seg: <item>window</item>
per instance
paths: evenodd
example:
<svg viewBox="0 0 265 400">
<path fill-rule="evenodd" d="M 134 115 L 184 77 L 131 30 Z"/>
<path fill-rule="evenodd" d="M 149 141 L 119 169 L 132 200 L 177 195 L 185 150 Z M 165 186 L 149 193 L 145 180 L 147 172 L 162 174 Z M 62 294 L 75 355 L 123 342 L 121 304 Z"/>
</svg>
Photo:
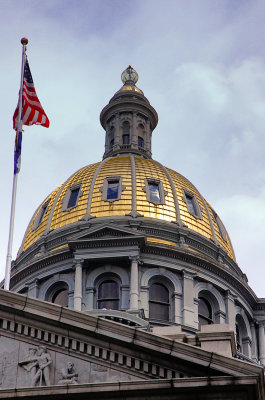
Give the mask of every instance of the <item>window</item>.
<svg viewBox="0 0 265 400">
<path fill-rule="evenodd" d="M 226 241 L 226 231 L 222 222 L 220 218 L 216 212 L 212 209 L 212 211 L 213 217 L 217 225 L 218 229 L 219 232 L 222 238 Z"/>
<path fill-rule="evenodd" d="M 57 282 L 51 285 L 48 289 L 45 295 L 45 300 L 61 306 L 64 307 L 68 307 L 68 303 L 69 299 L 68 295 L 69 291 L 69 287 L 67 283 L 62 281 L 57 281 Z"/>
<path fill-rule="evenodd" d="M 122 138 L 122 144 L 125 145 L 129 144 L 129 135 L 123 135 Z"/>
<path fill-rule="evenodd" d="M 138 136 L 138 146 L 142 148 L 144 147 L 144 141 L 142 137 Z"/>
<path fill-rule="evenodd" d="M 122 183 L 122 177 L 116 176 L 111 176 L 113 177 L 108 177 L 104 179 L 103 186 L 99 189 L 102 193 L 102 200 L 111 202 L 113 201 L 120 200 L 122 191 L 126 188 Z"/>
<path fill-rule="evenodd" d="M 128 121 L 124 121 L 122 125 L 122 144 L 126 145 L 130 143 L 130 123 Z"/>
<path fill-rule="evenodd" d="M 76 206 L 78 202 L 79 197 L 82 195 L 81 186 L 80 182 L 76 184 L 75 183 L 72 187 L 68 188 L 62 202 L 62 211 L 67 211 Z"/>
<path fill-rule="evenodd" d="M 149 318 L 153 320 L 162 321 L 169 321 L 169 292 L 167 288 L 167 287 L 160 283 L 154 283 L 150 286 L 149 295 Z"/>
<path fill-rule="evenodd" d="M 149 178 L 145 179 L 145 185 L 142 189 L 146 192 L 147 200 L 150 202 L 156 204 L 164 204 L 165 202 L 165 197 L 167 193 L 163 188 L 163 184 L 159 180 L 152 178 Z"/>
<path fill-rule="evenodd" d="M 206 325 L 211 324 L 213 323 L 212 308 L 210 304 L 205 298 L 199 297 L 198 313 L 199 325 L 199 329 L 201 325 Z"/>
<path fill-rule="evenodd" d="M 190 214 L 197 218 L 202 218 L 200 207 L 197 200 L 196 196 L 193 195 L 193 193 L 185 191 L 184 192 L 184 199 L 186 203 L 188 210 Z"/>
<path fill-rule="evenodd" d="M 152 182 L 154 183 L 150 182 L 149 181 L 148 186 L 150 194 L 150 202 L 159 203 L 161 202 L 161 200 L 159 188 L 159 184 Z"/>
<path fill-rule="evenodd" d="M 57 304 L 64 307 L 68 307 L 68 290 L 64 288 L 54 293 L 54 295 L 52 297 L 52 303 Z"/>
<path fill-rule="evenodd" d="M 67 208 L 71 208 L 76 206 L 79 193 L 80 188 L 76 188 L 76 189 L 71 190 L 71 192 L 67 207 Z"/>
<path fill-rule="evenodd" d="M 242 340 L 240 332 L 240 329 L 238 323 L 236 323 L 236 343 L 237 351 L 241 353 L 242 353 Z"/>
<path fill-rule="evenodd" d="M 108 182 L 107 195 L 107 200 L 113 200 L 118 199 L 119 187 L 119 180 L 113 180 L 115 181 L 110 181 Z"/>
<path fill-rule="evenodd" d="M 34 221 L 32 229 L 34 230 L 35 229 L 42 223 L 44 217 L 46 212 L 47 212 L 49 203 L 49 201 L 48 201 L 42 205 L 41 209 L 40 209 L 38 214 Z"/>
<path fill-rule="evenodd" d="M 118 310 L 119 308 L 119 285 L 116 281 L 112 280 L 106 280 L 99 285 L 98 290 L 98 299 L 97 301 L 98 309 L 107 309 Z"/>
</svg>

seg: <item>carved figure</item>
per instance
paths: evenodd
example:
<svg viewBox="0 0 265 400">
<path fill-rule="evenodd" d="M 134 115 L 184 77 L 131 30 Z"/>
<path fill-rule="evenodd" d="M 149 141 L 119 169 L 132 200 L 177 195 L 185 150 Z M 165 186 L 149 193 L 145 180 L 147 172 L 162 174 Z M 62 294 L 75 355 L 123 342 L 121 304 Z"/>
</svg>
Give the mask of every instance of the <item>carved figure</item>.
<svg viewBox="0 0 265 400">
<path fill-rule="evenodd" d="M 51 356 L 47 351 L 47 347 L 42 345 L 37 348 L 37 351 L 34 347 L 29 349 L 29 355 L 28 359 L 21 362 L 18 364 L 21 366 L 28 372 L 30 372 L 31 378 L 31 386 L 37 386 L 38 381 L 41 387 L 43 380 L 46 386 L 50 386 L 50 366 L 52 362 Z"/>
<path fill-rule="evenodd" d="M 62 368 L 61 370 L 62 378 L 64 379 L 59 380 L 58 384 L 78 384 L 77 378 L 78 376 L 78 374 L 74 372 L 74 363 L 72 362 L 68 362 L 66 368 Z"/>
</svg>

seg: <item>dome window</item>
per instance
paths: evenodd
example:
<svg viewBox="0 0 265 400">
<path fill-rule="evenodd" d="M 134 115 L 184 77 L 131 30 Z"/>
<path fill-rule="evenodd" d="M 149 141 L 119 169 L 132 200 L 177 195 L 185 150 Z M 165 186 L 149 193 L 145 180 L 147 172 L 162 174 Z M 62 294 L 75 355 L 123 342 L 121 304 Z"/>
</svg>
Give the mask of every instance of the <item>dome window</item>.
<svg viewBox="0 0 265 400">
<path fill-rule="evenodd" d="M 142 137 L 140 136 L 138 136 L 138 147 L 143 148 L 144 146 L 144 141 Z"/>
<path fill-rule="evenodd" d="M 215 221 L 218 228 L 218 230 L 220 234 L 224 241 L 228 240 L 226 238 L 226 232 L 223 224 L 220 218 L 216 212 L 212 209 L 212 212 L 214 220 Z"/>
<path fill-rule="evenodd" d="M 143 189 L 146 193 L 148 201 L 157 205 L 160 204 L 164 204 L 165 202 L 165 197 L 167 194 L 163 187 L 163 183 L 158 180 L 151 178 L 147 178 L 149 179 L 145 179 L 145 185 Z"/>
<path fill-rule="evenodd" d="M 119 186 L 119 180 L 108 181 L 107 196 L 107 200 L 116 200 L 118 198 Z"/>
<path fill-rule="evenodd" d="M 127 145 L 130 144 L 130 123 L 128 121 L 124 121 L 122 125 L 122 143 L 123 145 Z"/>
<path fill-rule="evenodd" d="M 39 212 L 33 224 L 32 230 L 34 230 L 41 224 L 46 213 L 48 209 L 49 201 L 48 199 L 48 201 L 44 203 L 39 211 Z"/>
<path fill-rule="evenodd" d="M 129 138 L 130 138 L 128 134 L 124 134 L 122 137 L 122 144 L 124 145 L 128 145 L 130 141 Z"/>
<path fill-rule="evenodd" d="M 122 183 L 122 178 L 118 176 L 113 176 L 111 177 L 105 178 L 104 181 L 103 185 L 100 190 L 102 191 L 102 197 L 103 201 L 108 201 L 110 202 L 121 199 L 121 194 L 125 187 Z"/>
<path fill-rule="evenodd" d="M 69 188 L 68 189 L 64 197 L 62 204 L 62 211 L 67 211 L 75 207 L 76 207 L 79 198 L 82 194 L 81 190 L 81 185 L 79 184 L 75 184 L 75 185 Z"/>
<path fill-rule="evenodd" d="M 154 283 L 150 286 L 149 295 L 149 319 L 153 320 L 162 321 L 169 321 L 169 291 L 166 286 L 160 283 Z"/>
<path fill-rule="evenodd" d="M 188 191 L 184 191 L 184 200 L 186 203 L 189 213 L 195 217 L 198 218 L 202 219 L 202 217 L 201 210 L 196 197 L 194 194 Z"/>
<path fill-rule="evenodd" d="M 98 302 L 97 300 L 98 309 L 105 309 L 118 310 L 119 308 L 119 283 L 113 280 L 106 280 L 101 283 L 98 288 Z"/>
</svg>

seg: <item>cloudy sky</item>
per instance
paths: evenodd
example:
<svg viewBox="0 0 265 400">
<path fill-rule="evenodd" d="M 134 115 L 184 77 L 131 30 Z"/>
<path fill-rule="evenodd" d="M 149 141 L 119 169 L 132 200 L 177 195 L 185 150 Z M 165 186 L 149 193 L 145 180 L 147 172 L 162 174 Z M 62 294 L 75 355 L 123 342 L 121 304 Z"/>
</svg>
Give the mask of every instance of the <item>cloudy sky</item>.
<svg viewBox="0 0 265 400">
<path fill-rule="evenodd" d="M 37 93 L 50 120 L 50 128 L 36 127 L 25 127 L 23 139 L 22 164 L 18 185 L 13 254 L 14 259 L 26 228 L 35 209 L 50 192 L 79 168 L 102 159 L 104 144 L 104 132 L 99 123 L 99 114 L 110 98 L 121 86 L 120 74 L 130 63 L 139 73 L 138 84 L 159 114 L 159 124 L 153 134 L 153 157 L 191 180 L 222 218 L 232 240 L 239 265 L 247 275 L 250 284 L 259 297 L 265 297 L 264 276 L 265 263 L 263 253 L 265 242 L 265 36 L 264 22 L 265 6 L 264 1 L 231 0 L 46 0 L 0 0 L 1 64 L 1 144 L 0 148 L 1 176 L 0 278 L 4 277 L 12 186 L 14 133 L 12 129 L 12 117 L 17 101 L 21 63 L 21 36 L 29 37 L 28 57 Z"/>
</svg>

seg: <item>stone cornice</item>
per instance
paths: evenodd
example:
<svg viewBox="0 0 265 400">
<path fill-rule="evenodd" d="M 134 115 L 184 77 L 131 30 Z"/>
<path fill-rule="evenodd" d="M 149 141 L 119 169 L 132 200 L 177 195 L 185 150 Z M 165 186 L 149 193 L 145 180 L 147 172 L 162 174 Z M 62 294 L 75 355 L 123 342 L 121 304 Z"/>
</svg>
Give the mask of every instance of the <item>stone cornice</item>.
<svg viewBox="0 0 265 400">
<path fill-rule="evenodd" d="M 123 350 L 123 356 L 129 357 L 127 362 L 122 361 L 122 365 L 135 369 L 135 359 L 140 360 L 142 356 L 151 365 L 139 364 L 138 372 L 158 378 L 159 376 L 157 365 L 163 366 L 173 371 L 179 368 L 189 371 L 193 371 L 195 367 L 201 371 L 203 375 L 211 370 L 211 374 L 239 376 L 244 375 L 258 375 L 263 377 L 263 367 L 246 363 L 233 358 L 229 358 L 213 353 L 208 352 L 196 347 L 159 336 L 117 323 L 58 306 L 53 304 L 3 290 L 0 290 L 1 334 L 10 332 L 11 337 L 21 337 L 25 341 L 27 337 L 36 344 L 44 343 L 52 350 L 65 348 L 65 351 L 81 356 L 85 353 L 92 357 L 103 357 L 102 360 L 119 364 L 119 359 L 112 352 L 119 352 L 118 348 Z M 156 367 L 152 369 L 152 362 Z M 31 329 L 25 328 L 26 324 Z M 133 356 L 134 361 L 130 362 Z M 110 352 L 105 354 L 105 350 Z"/>
</svg>

